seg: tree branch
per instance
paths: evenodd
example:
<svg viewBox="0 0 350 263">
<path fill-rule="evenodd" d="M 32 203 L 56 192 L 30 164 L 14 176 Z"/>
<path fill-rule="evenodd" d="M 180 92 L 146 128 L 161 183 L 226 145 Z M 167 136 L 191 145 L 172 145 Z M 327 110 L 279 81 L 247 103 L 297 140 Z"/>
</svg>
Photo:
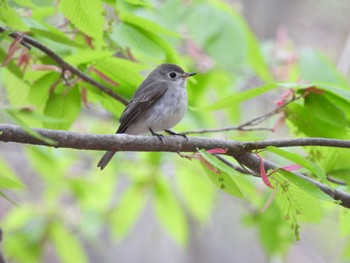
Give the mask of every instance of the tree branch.
<svg viewBox="0 0 350 263">
<path fill-rule="evenodd" d="M 235 155 L 257 150 L 264 149 L 269 146 L 282 147 L 313 146 L 318 146 L 344 148 L 350 148 L 350 140 L 343 140 L 323 138 L 303 138 L 270 140 L 265 140 L 253 142 L 242 142 L 231 140 L 214 138 L 196 137 L 183 138 L 178 136 L 165 136 L 162 142 L 157 137 L 150 136 L 119 134 L 98 135 L 92 134 L 85 134 L 74 132 L 58 130 L 40 129 L 32 129 L 41 135 L 57 142 L 55 145 L 50 145 L 30 135 L 19 126 L 7 124 L 0 124 L 0 141 L 7 142 L 12 142 L 28 144 L 52 146 L 56 148 L 68 148 L 84 150 L 104 150 L 127 151 L 143 151 L 147 152 L 151 151 L 168 152 L 195 152 L 197 148 L 206 149 L 211 149 L 216 148 L 227 149 L 229 155 Z"/>
<path fill-rule="evenodd" d="M 259 174 L 259 160 L 255 155 L 249 152 L 258 149 L 263 149 L 269 146 L 283 147 L 306 146 L 320 146 L 346 148 L 350 148 L 350 140 L 343 140 L 319 138 L 302 138 L 292 139 L 270 140 L 255 142 L 240 142 L 232 140 L 198 137 L 183 138 L 178 136 L 166 136 L 161 142 L 157 137 L 153 136 L 128 135 L 124 134 L 104 135 L 85 134 L 74 132 L 43 129 L 32 129 L 36 132 L 52 140 L 56 141 L 56 145 L 50 145 L 30 135 L 19 126 L 6 124 L 0 124 L 0 141 L 7 142 L 13 142 L 25 144 L 42 145 L 50 146 L 58 148 L 68 148 L 84 150 L 108 150 L 119 151 L 172 152 L 194 152 L 198 149 L 212 149 L 216 148 L 227 149 L 227 154 L 232 156 L 240 163 Z M 336 200 L 340 200 L 342 206 L 350 208 L 350 195 L 338 190 L 333 190 L 328 187 L 301 174 L 295 173 L 301 178 L 310 182 Z M 265 161 L 266 170 L 279 168 L 275 164 Z"/>
<path fill-rule="evenodd" d="M 101 90 L 103 92 L 109 95 L 125 105 L 129 102 L 109 88 L 100 83 L 81 71 L 75 67 L 64 61 L 61 57 L 51 50 L 39 42 L 24 34 L 19 32 L 11 32 L 9 35 L 10 37 L 15 39 L 18 37 L 22 37 L 21 43 L 27 47 L 28 45 L 36 48 L 40 50 L 52 59 L 62 68 L 62 72 L 69 71 L 79 77 L 79 78 Z M 8 31 L 4 26 L 0 26 L 0 33 Z"/>
</svg>

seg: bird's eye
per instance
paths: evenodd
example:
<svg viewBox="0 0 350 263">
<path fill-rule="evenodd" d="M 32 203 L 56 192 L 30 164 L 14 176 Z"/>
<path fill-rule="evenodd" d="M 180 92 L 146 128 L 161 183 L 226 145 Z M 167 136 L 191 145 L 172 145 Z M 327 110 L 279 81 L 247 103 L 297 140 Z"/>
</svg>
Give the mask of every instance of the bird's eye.
<svg viewBox="0 0 350 263">
<path fill-rule="evenodd" d="M 174 78 L 178 75 L 174 72 L 170 72 L 169 75 L 171 78 Z"/>
</svg>

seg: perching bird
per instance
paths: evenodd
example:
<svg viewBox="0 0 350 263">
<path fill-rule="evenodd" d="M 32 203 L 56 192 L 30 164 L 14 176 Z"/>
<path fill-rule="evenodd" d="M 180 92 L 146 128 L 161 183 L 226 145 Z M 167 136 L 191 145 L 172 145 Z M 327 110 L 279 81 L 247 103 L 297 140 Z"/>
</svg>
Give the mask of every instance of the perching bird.
<svg viewBox="0 0 350 263">
<path fill-rule="evenodd" d="M 170 129 L 176 125 L 183 117 L 187 109 L 188 103 L 187 92 L 186 88 L 187 78 L 197 73 L 187 73 L 179 66 L 172 64 L 161 64 L 149 74 L 136 91 L 131 100 L 120 117 L 120 125 L 116 133 L 124 133 L 132 135 L 142 134 L 149 131 L 154 135 L 161 136 L 155 132 Z M 101 159 L 97 165 L 102 170 L 105 168 L 116 152 L 114 151 L 108 151 Z"/>
</svg>

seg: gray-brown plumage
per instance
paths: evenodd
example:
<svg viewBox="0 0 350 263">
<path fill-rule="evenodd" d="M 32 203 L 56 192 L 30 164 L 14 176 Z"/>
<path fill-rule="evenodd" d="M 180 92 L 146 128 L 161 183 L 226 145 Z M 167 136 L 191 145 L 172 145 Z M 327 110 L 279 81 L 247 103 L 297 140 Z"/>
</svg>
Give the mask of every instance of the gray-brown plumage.
<svg viewBox="0 0 350 263">
<path fill-rule="evenodd" d="M 185 73 L 181 67 L 173 64 L 162 64 L 152 71 L 136 91 L 131 100 L 120 117 L 120 125 L 116 133 L 123 133 L 135 135 L 151 131 L 153 135 L 158 131 L 170 129 L 176 125 L 183 117 L 187 109 L 188 101 L 186 88 L 187 78 L 196 74 L 194 73 Z M 97 165 L 101 170 L 105 168 L 116 152 L 114 151 L 108 151 L 101 159 Z"/>
</svg>

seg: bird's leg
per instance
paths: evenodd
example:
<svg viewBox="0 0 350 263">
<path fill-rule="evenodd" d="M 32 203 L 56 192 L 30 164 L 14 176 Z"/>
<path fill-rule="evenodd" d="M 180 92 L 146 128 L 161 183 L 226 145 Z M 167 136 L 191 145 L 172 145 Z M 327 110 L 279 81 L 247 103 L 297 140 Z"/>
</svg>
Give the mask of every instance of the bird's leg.
<svg viewBox="0 0 350 263">
<path fill-rule="evenodd" d="M 177 133 L 171 130 L 166 130 L 168 129 L 164 130 L 166 132 L 171 135 L 180 136 L 186 139 L 188 139 L 186 135 L 182 133 Z"/>
<path fill-rule="evenodd" d="M 160 134 L 157 133 L 152 130 L 152 128 L 149 128 L 149 130 L 153 136 L 157 136 L 158 139 L 163 142 L 163 139 L 164 135 Z"/>
</svg>

